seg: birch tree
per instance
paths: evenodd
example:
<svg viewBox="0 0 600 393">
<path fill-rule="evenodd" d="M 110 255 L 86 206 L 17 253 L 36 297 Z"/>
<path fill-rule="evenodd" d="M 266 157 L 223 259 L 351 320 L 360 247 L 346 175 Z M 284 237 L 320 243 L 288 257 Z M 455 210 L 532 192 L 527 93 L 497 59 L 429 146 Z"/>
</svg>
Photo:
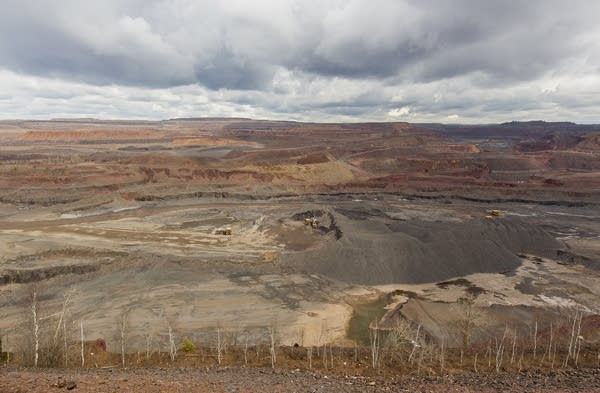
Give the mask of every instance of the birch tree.
<svg viewBox="0 0 600 393">
<path fill-rule="evenodd" d="M 36 369 L 38 366 L 39 357 L 40 337 L 40 323 L 38 313 L 38 289 L 36 285 L 32 285 L 30 289 L 30 308 L 32 315 L 32 322 L 33 356 L 33 365 Z"/>
</svg>

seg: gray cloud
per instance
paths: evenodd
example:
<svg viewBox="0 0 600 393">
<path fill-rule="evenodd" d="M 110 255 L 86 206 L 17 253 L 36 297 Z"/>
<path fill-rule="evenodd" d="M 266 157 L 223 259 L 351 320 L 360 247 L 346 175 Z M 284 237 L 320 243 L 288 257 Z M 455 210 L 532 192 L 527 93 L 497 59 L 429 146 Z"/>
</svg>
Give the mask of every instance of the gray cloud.
<svg viewBox="0 0 600 393">
<path fill-rule="evenodd" d="M 92 3 L 73 0 L 4 0 L 0 21 L 0 87 L 4 97 L 0 103 L 0 117 L 51 116 L 60 112 L 101 116 L 161 117 L 203 115 L 237 115 L 315 120 L 348 119 L 425 121 L 432 120 L 480 121 L 509 119 L 513 116 L 554 118 L 561 115 L 577 121 L 600 121 L 591 111 L 599 105 L 600 28 L 595 20 L 600 10 L 600 3 L 593 1 L 507 1 L 360 0 L 252 1 L 108 0 Z"/>
</svg>

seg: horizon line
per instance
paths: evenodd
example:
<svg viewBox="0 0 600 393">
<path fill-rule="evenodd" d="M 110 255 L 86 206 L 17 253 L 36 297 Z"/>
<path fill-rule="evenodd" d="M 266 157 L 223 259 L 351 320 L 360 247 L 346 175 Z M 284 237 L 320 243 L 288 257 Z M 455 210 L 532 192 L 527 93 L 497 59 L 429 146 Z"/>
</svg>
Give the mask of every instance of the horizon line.
<svg viewBox="0 0 600 393">
<path fill-rule="evenodd" d="M 448 123 L 442 122 L 419 122 L 383 120 L 329 121 L 310 121 L 261 118 L 255 118 L 231 116 L 182 117 L 159 119 L 137 118 L 106 118 L 84 117 L 63 117 L 43 118 L 39 119 L 33 118 L 14 118 L 0 119 L 1 123 L 16 122 L 117 122 L 139 122 L 156 123 L 174 121 L 263 121 L 283 123 L 316 124 L 392 124 L 429 125 L 466 126 L 491 125 L 536 123 L 555 124 L 566 124 L 586 126 L 600 126 L 600 122 L 596 123 L 579 123 L 571 120 L 549 121 L 540 119 L 518 120 L 514 120 L 499 122 L 466 123 L 452 122 Z"/>
</svg>

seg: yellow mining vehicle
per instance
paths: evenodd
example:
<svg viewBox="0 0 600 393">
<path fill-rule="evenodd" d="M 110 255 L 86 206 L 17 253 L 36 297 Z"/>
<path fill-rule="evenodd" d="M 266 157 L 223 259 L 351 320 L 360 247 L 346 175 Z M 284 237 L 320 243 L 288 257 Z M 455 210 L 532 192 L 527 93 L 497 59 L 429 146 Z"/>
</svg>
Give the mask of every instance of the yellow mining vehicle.
<svg viewBox="0 0 600 393">
<path fill-rule="evenodd" d="M 310 226 L 313 228 L 317 228 L 319 223 L 317 219 L 315 218 L 305 218 L 304 221 L 304 225 Z"/>
<path fill-rule="evenodd" d="M 502 211 L 495 209 L 488 211 L 486 216 L 485 217 L 485 218 L 490 219 L 500 217 L 502 216 Z"/>
</svg>

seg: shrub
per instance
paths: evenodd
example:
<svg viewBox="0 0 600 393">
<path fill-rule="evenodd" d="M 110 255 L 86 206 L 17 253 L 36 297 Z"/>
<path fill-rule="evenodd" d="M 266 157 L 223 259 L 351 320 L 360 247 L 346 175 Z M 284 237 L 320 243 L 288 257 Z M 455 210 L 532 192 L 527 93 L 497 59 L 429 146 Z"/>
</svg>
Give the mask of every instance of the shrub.
<svg viewBox="0 0 600 393">
<path fill-rule="evenodd" d="M 185 338 L 182 343 L 181 346 L 181 350 L 186 353 L 190 353 L 193 352 L 196 346 L 195 345 L 190 339 L 186 338 Z"/>
</svg>

